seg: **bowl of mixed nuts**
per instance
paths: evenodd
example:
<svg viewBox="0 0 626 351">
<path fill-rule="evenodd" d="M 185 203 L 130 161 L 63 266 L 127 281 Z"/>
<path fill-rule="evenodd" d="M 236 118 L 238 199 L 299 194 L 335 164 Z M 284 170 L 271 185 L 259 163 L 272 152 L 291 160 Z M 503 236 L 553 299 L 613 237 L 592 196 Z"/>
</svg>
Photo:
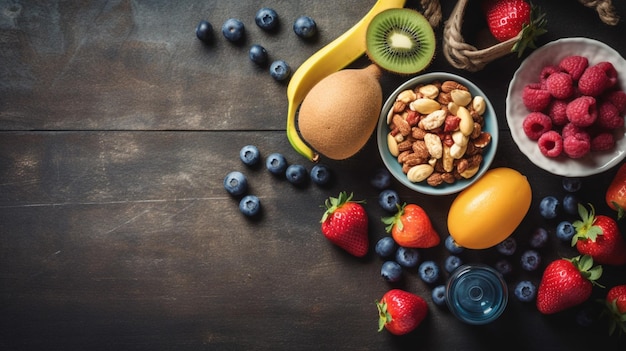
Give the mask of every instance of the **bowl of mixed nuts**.
<svg viewBox="0 0 626 351">
<path fill-rule="evenodd" d="M 383 106 L 377 127 L 377 139 L 379 152 L 385 165 L 393 176 L 405 186 L 420 193 L 432 195 L 445 195 L 459 192 L 480 178 L 490 166 L 495 155 L 498 139 L 498 128 L 496 114 L 486 95 L 473 83 L 458 75 L 442 72 L 433 72 L 417 76 L 400 85 L 390 96 Z"/>
</svg>

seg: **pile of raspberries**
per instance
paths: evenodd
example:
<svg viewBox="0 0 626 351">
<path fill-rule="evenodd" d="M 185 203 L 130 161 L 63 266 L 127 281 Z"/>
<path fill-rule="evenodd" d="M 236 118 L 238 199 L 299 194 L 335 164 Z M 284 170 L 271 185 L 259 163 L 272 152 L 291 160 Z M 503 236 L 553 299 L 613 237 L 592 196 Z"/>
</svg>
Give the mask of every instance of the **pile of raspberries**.
<svg viewBox="0 0 626 351">
<path fill-rule="evenodd" d="M 547 65 L 541 70 L 538 82 L 529 83 L 524 87 L 522 95 L 523 103 L 529 111 L 523 122 L 523 129 L 528 138 L 536 140 L 542 155 L 553 158 L 562 155 L 575 159 L 583 157 L 593 151 L 606 151 L 615 148 L 615 130 L 624 127 L 624 114 L 626 110 L 626 93 L 619 87 L 618 74 L 611 62 L 605 61 L 592 65 L 585 56 L 571 55 L 563 58 L 557 65 Z"/>
</svg>

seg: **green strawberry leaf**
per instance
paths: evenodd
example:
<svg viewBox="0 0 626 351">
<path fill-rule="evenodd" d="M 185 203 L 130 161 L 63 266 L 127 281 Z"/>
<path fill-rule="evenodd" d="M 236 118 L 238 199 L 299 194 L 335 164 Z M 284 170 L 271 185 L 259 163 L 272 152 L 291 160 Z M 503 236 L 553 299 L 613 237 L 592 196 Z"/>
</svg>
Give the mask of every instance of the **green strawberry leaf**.
<svg viewBox="0 0 626 351">
<path fill-rule="evenodd" d="M 602 235 L 603 231 L 601 227 L 594 225 L 596 218 L 595 214 L 595 210 L 592 204 L 589 204 L 591 210 L 589 212 L 582 204 L 578 204 L 578 209 L 579 215 L 581 219 L 576 221 L 572 223 L 576 230 L 576 234 L 572 237 L 571 246 L 575 246 L 578 240 L 583 239 L 587 239 L 595 242 L 598 235 Z"/>
<path fill-rule="evenodd" d="M 386 224 L 386 225 L 385 229 L 387 233 L 390 233 L 394 226 L 397 225 L 400 232 L 403 228 L 403 224 L 401 220 L 402 215 L 403 216 L 406 203 L 402 204 L 404 205 L 400 205 L 398 204 L 396 205 L 398 209 L 395 215 L 393 216 L 388 217 L 384 217 L 381 219 L 384 224 Z"/>
<path fill-rule="evenodd" d="M 612 203 L 617 210 L 617 220 L 621 220 L 624 216 L 626 213 L 626 209 L 618 204 L 617 202 L 613 201 L 612 202 Z"/>
<path fill-rule="evenodd" d="M 388 311 L 386 302 L 384 302 L 376 301 L 377 309 L 378 309 L 379 317 L 378 330 L 379 332 L 383 330 L 385 325 L 386 324 L 392 321 L 392 317 Z"/>
</svg>

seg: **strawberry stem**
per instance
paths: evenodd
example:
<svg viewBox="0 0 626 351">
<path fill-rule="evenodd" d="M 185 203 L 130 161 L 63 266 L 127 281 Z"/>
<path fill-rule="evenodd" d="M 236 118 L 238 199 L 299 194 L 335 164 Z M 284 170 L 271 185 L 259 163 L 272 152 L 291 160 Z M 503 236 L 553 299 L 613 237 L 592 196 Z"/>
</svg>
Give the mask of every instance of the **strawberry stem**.
<svg viewBox="0 0 626 351">
<path fill-rule="evenodd" d="M 518 52 L 518 57 L 521 57 L 526 48 L 536 48 L 535 38 L 547 32 L 545 28 L 547 23 L 546 14 L 542 11 L 540 7 L 531 3 L 530 23 L 524 25 L 522 29 L 522 37 L 513 45 L 511 52 Z"/>
<path fill-rule="evenodd" d="M 583 255 L 581 256 L 577 256 L 567 260 L 571 262 L 579 271 L 581 275 L 592 283 L 592 284 L 602 288 L 605 287 L 596 281 L 602 276 L 603 270 L 602 266 L 598 265 L 594 266 L 593 258 L 589 255 Z"/>
<path fill-rule="evenodd" d="M 404 210 L 407 204 L 405 202 L 403 205 L 396 204 L 398 210 L 394 216 L 386 217 L 382 218 L 382 222 L 386 225 L 385 229 L 387 233 L 390 233 L 394 226 L 397 225 L 399 231 L 402 231 L 403 227 L 403 222 L 402 224 L 401 218 L 404 214 Z"/>
<path fill-rule="evenodd" d="M 596 241 L 598 235 L 602 235 L 603 231 L 601 227 L 594 225 L 596 219 L 595 214 L 595 210 L 592 204 L 589 204 L 590 208 L 589 212 L 582 204 L 578 204 L 578 212 L 581 219 L 576 221 L 572 224 L 576 230 L 576 234 L 572 238 L 571 246 L 575 246 L 578 240 L 583 239 L 588 239 L 594 242 Z"/>
<path fill-rule="evenodd" d="M 391 322 L 392 321 L 392 317 L 391 315 L 388 311 L 386 302 L 376 301 L 376 303 L 379 315 L 379 326 L 378 330 L 379 332 L 383 330 L 385 325 L 386 324 Z"/>
</svg>

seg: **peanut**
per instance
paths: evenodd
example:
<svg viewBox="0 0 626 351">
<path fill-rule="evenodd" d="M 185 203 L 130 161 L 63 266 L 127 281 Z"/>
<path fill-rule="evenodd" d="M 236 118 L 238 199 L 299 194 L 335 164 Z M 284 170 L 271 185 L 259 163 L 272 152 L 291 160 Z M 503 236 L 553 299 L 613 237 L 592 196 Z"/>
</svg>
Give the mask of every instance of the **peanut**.
<svg viewBox="0 0 626 351">
<path fill-rule="evenodd" d="M 441 105 L 436 101 L 431 99 L 425 98 L 419 98 L 410 103 L 410 109 L 414 111 L 418 112 L 422 114 L 429 114 L 436 111 L 440 109 Z"/>
<path fill-rule="evenodd" d="M 465 90 L 457 89 L 453 89 L 450 93 L 452 101 L 456 104 L 460 106 L 466 106 L 472 101 L 472 97 L 469 91 Z"/>
<path fill-rule="evenodd" d="M 396 99 L 396 101 L 400 101 L 406 104 L 408 104 L 415 100 L 417 97 L 414 91 L 409 89 L 410 90 L 405 90 L 399 93 L 399 94 Z"/>
<path fill-rule="evenodd" d="M 421 165 L 416 165 L 410 168 L 407 174 L 407 177 L 410 182 L 420 182 L 428 178 L 434 171 L 434 167 L 429 164 L 419 164 Z"/>
<path fill-rule="evenodd" d="M 467 136 L 471 135 L 474 128 L 474 122 L 469 112 L 465 107 L 461 106 L 458 107 L 457 115 L 461 120 L 459 126 L 460 131 L 464 134 L 463 135 Z"/>
<path fill-rule="evenodd" d="M 437 135 L 432 133 L 428 133 L 424 135 L 424 141 L 430 155 L 431 156 L 436 159 L 441 158 L 443 154 L 443 146 L 440 137 Z"/>
<path fill-rule="evenodd" d="M 418 128 L 419 127 L 426 130 L 432 130 L 437 128 L 441 126 L 444 122 L 447 115 L 446 111 L 439 109 L 428 114 L 426 117 L 422 118 L 418 124 Z M 433 101 L 435 100 L 430 100 Z"/>
<path fill-rule="evenodd" d="M 433 84 L 429 84 L 419 88 L 418 91 L 424 97 L 430 99 L 436 99 L 439 94 L 439 89 Z"/>
<path fill-rule="evenodd" d="M 472 100 L 472 107 L 475 112 L 480 115 L 483 115 L 486 109 L 486 103 L 483 97 L 481 96 L 475 96 Z"/>
<path fill-rule="evenodd" d="M 398 144 L 396 140 L 390 132 L 387 136 L 387 142 L 390 154 L 395 157 L 397 157 L 399 153 L 398 146 Z"/>
</svg>

